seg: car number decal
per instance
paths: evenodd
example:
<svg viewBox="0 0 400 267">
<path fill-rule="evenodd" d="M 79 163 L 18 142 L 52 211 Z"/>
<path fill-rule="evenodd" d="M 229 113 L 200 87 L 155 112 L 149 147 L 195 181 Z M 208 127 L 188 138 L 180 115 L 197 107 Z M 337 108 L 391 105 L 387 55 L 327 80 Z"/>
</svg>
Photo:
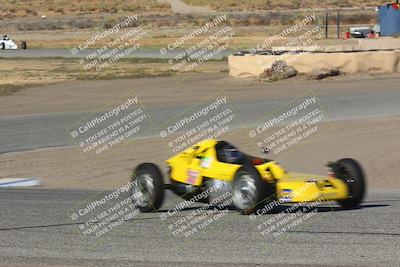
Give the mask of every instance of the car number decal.
<svg viewBox="0 0 400 267">
<path fill-rule="evenodd" d="M 196 184 L 198 180 L 200 173 L 199 171 L 190 169 L 188 170 L 188 174 L 187 183 L 190 184 Z"/>
</svg>

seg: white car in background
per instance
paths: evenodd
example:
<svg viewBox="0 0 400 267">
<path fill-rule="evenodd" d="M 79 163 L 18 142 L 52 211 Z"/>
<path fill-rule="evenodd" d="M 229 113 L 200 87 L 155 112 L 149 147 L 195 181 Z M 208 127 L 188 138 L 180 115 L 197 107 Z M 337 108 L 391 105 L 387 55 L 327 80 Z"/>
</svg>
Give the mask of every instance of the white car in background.
<svg viewBox="0 0 400 267">
<path fill-rule="evenodd" d="M 0 50 L 13 49 L 11 50 L 18 49 L 18 48 L 17 44 L 6 35 L 5 35 L 1 37 L 0 42 Z M 27 47 L 27 45 L 25 41 L 22 41 L 21 44 L 20 48 L 22 49 L 26 49 Z"/>
<path fill-rule="evenodd" d="M 352 38 L 368 38 L 368 35 L 374 31 L 369 27 L 350 27 L 350 33 Z"/>
</svg>

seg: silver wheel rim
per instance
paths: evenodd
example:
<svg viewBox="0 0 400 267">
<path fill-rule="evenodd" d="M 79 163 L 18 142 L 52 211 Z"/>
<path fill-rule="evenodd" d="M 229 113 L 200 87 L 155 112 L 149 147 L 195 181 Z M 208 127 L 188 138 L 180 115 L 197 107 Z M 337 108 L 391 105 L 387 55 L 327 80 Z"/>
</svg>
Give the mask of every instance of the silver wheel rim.
<svg viewBox="0 0 400 267">
<path fill-rule="evenodd" d="M 155 191 L 154 181 L 150 174 L 146 173 L 142 173 L 144 174 L 140 174 L 137 178 L 137 184 L 133 187 L 131 196 L 133 201 L 137 206 L 142 207 L 148 207 L 152 205 L 154 199 L 154 195 Z"/>
<path fill-rule="evenodd" d="M 257 189 L 255 184 L 255 180 L 252 177 L 252 176 L 246 173 L 243 173 L 240 177 L 240 178 L 235 181 L 233 187 L 233 196 L 232 196 L 235 206 L 239 208 L 240 209 L 247 209 L 252 207 L 256 204 L 257 198 Z"/>
</svg>

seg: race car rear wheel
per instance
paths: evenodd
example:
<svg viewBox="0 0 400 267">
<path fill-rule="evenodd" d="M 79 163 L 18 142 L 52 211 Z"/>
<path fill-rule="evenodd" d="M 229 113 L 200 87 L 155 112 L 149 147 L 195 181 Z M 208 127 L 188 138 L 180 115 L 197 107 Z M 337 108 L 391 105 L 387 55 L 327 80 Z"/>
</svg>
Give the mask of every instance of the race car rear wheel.
<svg viewBox="0 0 400 267">
<path fill-rule="evenodd" d="M 137 166 L 134 171 L 132 177 L 131 181 L 134 183 L 131 190 L 131 197 L 134 205 L 136 205 L 139 210 L 143 212 L 152 212 L 158 210 L 161 206 L 163 202 L 164 198 L 164 189 L 163 178 L 162 174 L 160 170 L 155 164 L 149 163 L 144 163 Z"/>
<path fill-rule="evenodd" d="M 25 49 L 23 50 L 27 49 L 27 43 L 24 41 L 22 41 L 21 44 L 21 49 Z"/>
<path fill-rule="evenodd" d="M 349 197 L 344 200 L 338 200 L 338 202 L 343 208 L 348 209 L 352 209 L 357 207 L 362 201 L 364 197 L 366 184 L 365 177 L 362 169 L 359 163 L 353 159 L 349 158 L 345 158 L 340 160 L 336 162 L 336 166 L 334 171 L 336 177 L 343 180 L 347 184 L 349 192 Z"/>
<path fill-rule="evenodd" d="M 244 214 L 250 214 L 257 210 L 258 207 L 263 204 L 264 200 L 267 196 L 266 184 L 262 179 L 258 171 L 254 167 L 250 166 L 241 166 L 235 175 L 234 180 L 232 187 L 232 198 L 235 208 L 242 212 Z"/>
<path fill-rule="evenodd" d="M 5 42 L 1 43 L 0 48 L 1 50 L 5 50 L 5 43 L 3 43 Z"/>
</svg>

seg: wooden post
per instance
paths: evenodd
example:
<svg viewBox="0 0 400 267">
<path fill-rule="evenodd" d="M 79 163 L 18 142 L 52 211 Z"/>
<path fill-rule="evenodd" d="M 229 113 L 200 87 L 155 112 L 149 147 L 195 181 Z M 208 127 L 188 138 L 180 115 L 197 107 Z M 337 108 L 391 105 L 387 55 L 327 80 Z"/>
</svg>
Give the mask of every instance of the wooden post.
<svg viewBox="0 0 400 267">
<path fill-rule="evenodd" d="M 340 31 L 341 17 L 341 13 L 339 9 L 338 11 L 337 16 L 337 39 L 340 39 L 340 34 L 341 36 Z"/>
<path fill-rule="evenodd" d="M 325 16 L 325 37 L 327 40 L 328 36 L 328 31 L 329 30 L 328 26 L 329 28 L 328 23 L 328 9 L 326 9 Z"/>
</svg>

